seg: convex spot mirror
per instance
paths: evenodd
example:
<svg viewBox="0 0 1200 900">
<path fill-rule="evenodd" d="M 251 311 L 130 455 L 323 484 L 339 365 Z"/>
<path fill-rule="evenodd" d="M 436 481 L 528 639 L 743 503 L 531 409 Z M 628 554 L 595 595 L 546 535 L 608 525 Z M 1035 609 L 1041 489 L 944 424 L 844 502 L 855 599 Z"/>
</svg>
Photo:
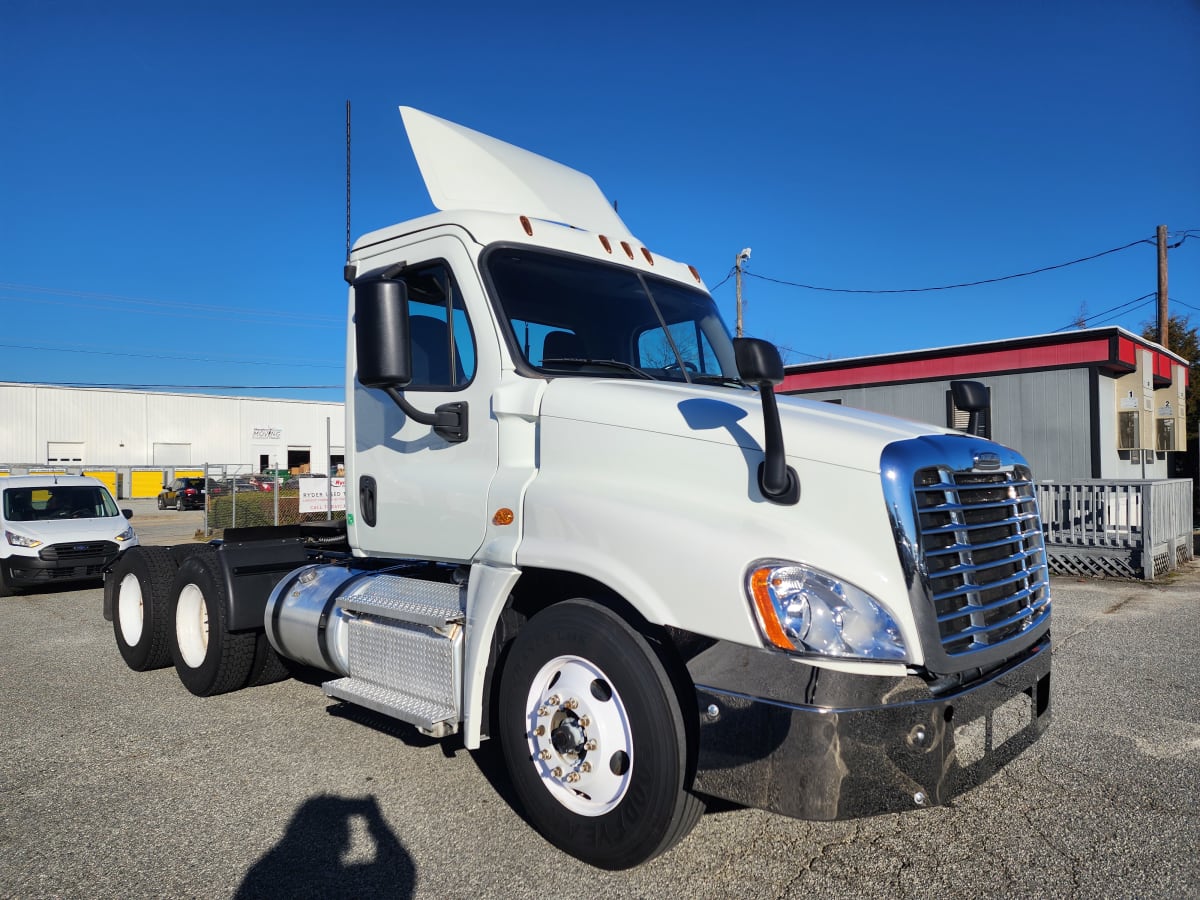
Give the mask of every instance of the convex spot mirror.
<svg viewBox="0 0 1200 900">
<path fill-rule="evenodd" d="M 407 291 L 404 282 L 382 278 L 372 278 L 355 284 L 355 314 L 354 321 L 358 382 L 369 388 L 395 388 L 407 386 L 412 379 L 409 345 L 409 325 Z"/>
</svg>

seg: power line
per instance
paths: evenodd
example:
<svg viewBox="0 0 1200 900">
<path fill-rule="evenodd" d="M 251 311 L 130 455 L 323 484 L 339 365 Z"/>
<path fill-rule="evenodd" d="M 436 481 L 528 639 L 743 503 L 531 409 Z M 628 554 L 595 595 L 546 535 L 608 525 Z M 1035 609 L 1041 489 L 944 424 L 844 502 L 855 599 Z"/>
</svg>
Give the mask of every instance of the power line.
<svg viewBox="0 0 1200 900">
<path fill-rule="evenodd" d="M 77 346 L 73 347 L 55 347 L 4 343 L 0 343 L 0 348 L 29 350 L 43 352 L 77 353 L 141 359 L 164 360 L 241 365 L 260 365 L 267 366 L 341 369 L 343 364 L 325 364 L 308 361 L 273 361 L 261 359 L 209 358 L 175 355 L 136 353 L 89 349 Z"/>
<path fill-rule="evenodd" d="M 721 281 L 708 290 L 710 294 L 714 292 L 729 280 L 735 273 L 737 267 L 731 267 L 725 277 Z"/>
<path fill-rule="evenodd" d="M 744 275 L 773 283 L 816 291 L 858 294 L 889 294 L 931 292 L 991 284 L 1029 276 L 1067 267 L 1093 260 L 1131 248 L 1140 244 L 1155 244 L 1156 240 L 1147 238 L 1138 240 L 1088 256 L 1057 264 L 1004 276 L 962 283 L 918 288 L 890 289 L 859 289 L 818 286 L 769 277 L 744 270 Z"/>
<path fill-rule="evenodd" d="M 240 319 L 250 318 L 285 321 L 291 324 L 320 325 L 324 327 L 344 324 L 341 317 L 311 314 L 300 312 L 244 307 L 232 307 L 213 304 L 201 304 L 132 297 L 103 293 L 4 282 L 0 282 L 0 290 L 28 294 L 75 298 L 86 303 L 60 299 L 48 299 L 43 296 L 0 297 L 0 300 L 11 302 L 85 306 L 94 307 L 97 303 L 140 308 L 142 312 L 160 314 L 184 314 L 192 317 Z"/>
<path fill-rule="evenodd" d="M 1132 311 L 1126 309 L 1147 300 L 1157 296 L 1156 292 L 1151 292 L 1146 294 L 1105 310 L 1072 322 L 1055 330 L 1051 333 L 1055 333 L 1067 330 L 1071 328 L 1082 327 L 1089 324 L 1092 324 L 1092 320 L 1119 311 Z"/>
<path fill-rule="evenodd" d="M 41 381 L 31 382 L 17 381 L 8 383 L 35 386 L 95 388 L 142 390 L 146 389 L 179 390 L 187 392 L 199 390 L 339 390 L 344 388 L 345 384 L 327 385 L 196 385 L 113 383 L 73 382 L 55 382 Z"/>
</svg>

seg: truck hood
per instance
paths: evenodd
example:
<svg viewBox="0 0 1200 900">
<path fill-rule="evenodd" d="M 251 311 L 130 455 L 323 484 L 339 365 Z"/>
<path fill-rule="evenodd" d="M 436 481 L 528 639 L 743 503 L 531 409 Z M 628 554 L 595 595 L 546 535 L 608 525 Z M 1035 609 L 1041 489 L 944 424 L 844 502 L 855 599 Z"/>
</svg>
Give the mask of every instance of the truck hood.
<svg viewBox="0 0 1200 900">
<path fill-rule="evenodd" d="M 718 443 L 759 452 L 765 446 L 761 397 L 754 391 L 670 382 L 557 378 L 548 384 L 541 403 L 541 416 L 672 435 L 682 438 Z M 953 433 L 932 425 L 885 416 L 826 403 L 785 396 L 777 397 L 787 457 L 878 473 L 882 448 L 893 442 L 930 434 Z"/>
</svg>

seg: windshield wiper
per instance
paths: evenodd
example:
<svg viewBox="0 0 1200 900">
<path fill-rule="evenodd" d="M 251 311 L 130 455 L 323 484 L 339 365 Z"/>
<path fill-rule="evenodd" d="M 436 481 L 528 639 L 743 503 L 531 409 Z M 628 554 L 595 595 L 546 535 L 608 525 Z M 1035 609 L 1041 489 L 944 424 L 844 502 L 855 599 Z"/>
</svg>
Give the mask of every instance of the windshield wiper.
<svg viewBox="0 0 1200 900">
<path fill-rule="evenodd" d="M 566 364 L 580 367 L 587 366 L 596 366 L 616 368 L 633 374 L 639 377 L 651 380 L 658 380 L 651 374 L 631 364 L 622 361 L 611 359 L 552 358 L 541 360 L 540 368 L 550 366 Z"/>
<path fill-rule="evenodd" d="M 750 388 L 747 384 L 739 378 L 732 376 L 728 376 L 721 374 L 702 374 L 690 373 L 690 380 L 694 383 L 710 384 L 742 388 Z"/>
</svg>

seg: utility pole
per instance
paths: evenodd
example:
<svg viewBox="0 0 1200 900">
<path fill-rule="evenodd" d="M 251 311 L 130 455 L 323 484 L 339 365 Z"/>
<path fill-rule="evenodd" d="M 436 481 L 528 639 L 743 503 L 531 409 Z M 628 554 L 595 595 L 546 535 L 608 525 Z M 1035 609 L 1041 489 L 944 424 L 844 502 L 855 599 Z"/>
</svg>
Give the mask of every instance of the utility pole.
<svg viewBox="0 0 1200 900">
<path fill-rule="evenodd" d="M 1160 224 L 1157 228 L 1157 305 L 1158 343 L 1168 350 L 1169 329 L 1167 254 L 1167 227 Z"/>
<path fill-rule="evenodd" d="M 743 332 L 742 268 L 742 263 L 751 257 L 751 248 L 744 248 L 737 256 L 735 260 L 736 288 L 736 337 L 743 337 Z"/>
</svg>

